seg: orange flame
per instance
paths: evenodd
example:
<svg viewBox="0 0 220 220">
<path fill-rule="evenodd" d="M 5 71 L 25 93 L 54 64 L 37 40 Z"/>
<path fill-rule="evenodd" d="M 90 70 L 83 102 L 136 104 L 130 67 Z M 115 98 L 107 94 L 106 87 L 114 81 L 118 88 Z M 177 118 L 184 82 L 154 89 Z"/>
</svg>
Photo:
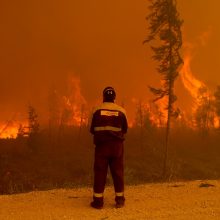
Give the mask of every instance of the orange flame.
<svg viewBox="0 0 220 220">
<path fill-rule="evenodd" d="M 1 139 L 16 138 L 17 136 L 18 131 L 18 127 L 9 127 L 6 129 L 1 129 L 0 135 L 0 139 Z M 5 127 L 3 126 L 5 125 L 1 126 L 1 127 Z"/>
<path fill-rule="evenodd" d="M 167 112 L 165 108 L 166 104 L 165 98 L 162 99 L 157 102 L 159 103 L 156 104 L 152 102 L 146 102 L 135 99 L 137 98 L 132 98 L 132 102 L 136 105 L 137 112 L 136 110 L 136 120 L 133 121 L 129 123 L 130 126 L 132 127 L 136 124 L 144 123 L 144 121 L 146 118 L 147 117 L 152 125 L 156 126 L 157 127 L 161 127 L 165 125 Z M 141 123 L 140 120 L 143 120 Z M 140 118 L 141 116 L 142 118 L 142 119 Z M 136 121 L 139 120 L 139 122 Z"/>
<path fill-rule="evenodd" d="M 27 122 L 22 122 L 10 120 L 5 123 L 1 123 L 0 126 L 0 139 L 15 139 L 17 137 L 18 133 L 18 132 L 20 125 L 27 125 Z"/>
<path fill-rule="evenodd" d="M 195 100 L 194 105 L 192 109 L 192 112 L 195 113 L 198 108 L 202 105 L 202 101 L 205 99 L 210 102 L 214 101 L 214 97 L 213 95 L 209 90 L 207 86 L 205 83 L 195 78 L 195 77 L 193 74 L 190 66 L 192 58 L 191 54 L 190 53 L 184 57 L 184 64 L 180 72 L 180 75 L 184 86 L 191 95 L 194 100 Z M 217 116 L 215 112 L 212 112 L 214 119 L 214 127 L 216 127 L 216 129 L 219 125 L 219 121 Z M 193 124 L 189 122 L 187 124 L 193 126 Z"/>
<path fill-rule="evenodd" d="M 202 88 L 206 88 L 206 85 L 201 81 L 195 78 L 192 73 L 190 65 L 192 58 L 190 55 L 184 57 L 184 64 L 180 72 L 182 74 L 180 74 L 182 81 L 184 85 L 184 86 L 194 99 L 196 99 L 198 98 L 199 90 Z"/>
</svg>

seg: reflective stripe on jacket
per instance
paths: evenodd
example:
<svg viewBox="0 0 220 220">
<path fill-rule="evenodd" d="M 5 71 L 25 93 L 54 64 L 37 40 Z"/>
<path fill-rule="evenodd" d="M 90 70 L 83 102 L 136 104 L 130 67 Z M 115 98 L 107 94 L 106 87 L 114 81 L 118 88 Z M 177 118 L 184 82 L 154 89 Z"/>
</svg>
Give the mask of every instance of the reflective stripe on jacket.
<svg viewBox="0 0 220 220">
<path fill-rule="evenodd" d="M 94 143 L 96 144 L 101 143 L 107 141 L 116 140 L 123 141 L 124 139 L 124 135 L 127 131 L 128 126 L 127 125 L 127 121 L 125 109 L 120 106 L 114 103 L 108 102 L 103 102 L 101 105 L 96 108 L 93 114 L 91 126 L 90 131 L 94 136 Z"/>
</svg>

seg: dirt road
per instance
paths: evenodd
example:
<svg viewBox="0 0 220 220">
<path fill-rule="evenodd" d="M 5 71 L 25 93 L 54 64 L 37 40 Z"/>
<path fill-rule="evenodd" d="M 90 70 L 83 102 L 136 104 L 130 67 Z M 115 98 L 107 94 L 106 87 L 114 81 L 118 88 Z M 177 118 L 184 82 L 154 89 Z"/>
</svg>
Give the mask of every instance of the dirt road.
<svg viewBox="0 0 220 220">
<path fill-rule="evenodd" d="M 37 191 L 23 194 L 11 195 L 4 195 L 0 196 L 0 220 L 68 220 L 72 219 L 81 220 L 93 219 L 104 220 L 124 219 L 135 220 L 157 220 L 164 219 L 174 220 L 178 219 L 185 220 L 205 220 L 220 219 L 220 181 L 200 181 L 158 184 L 150 184 L 135 186 L 130 186 L 126 187 L 126 207 L 119 209 L 114 208 L 114 193 L 111 187 L 106 188 L 105 195 L 105 204 L 103 210 L 96 210 L 88 206 L 91 200 L 92 192 L 92 188 L 68 189 L 61 189 L 46 191 Z"/>
</svg>

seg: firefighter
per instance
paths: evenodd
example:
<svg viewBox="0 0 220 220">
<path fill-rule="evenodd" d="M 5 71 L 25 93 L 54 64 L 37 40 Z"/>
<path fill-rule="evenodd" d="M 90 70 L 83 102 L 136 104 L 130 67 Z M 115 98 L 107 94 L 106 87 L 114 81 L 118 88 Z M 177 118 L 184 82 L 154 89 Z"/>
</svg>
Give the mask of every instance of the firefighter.
<svg viewBox="0 0 220 220">
<path fill-rule="evenodd" d="M 124 109 L 120 106 L 114 103 L 116 96 L 114 88 L 110 87 L 106 87 L 103 91 L 103 102 L 100 106 L 96 108 L 93 114 L 92 119 L 90 131 L 93 135 L 95 147 L 94 172 L 93 200 L 91 203 L 92 208 L 102 209 L 103 205 L 103 195 L 106 181 L 108 166 L 109 166 L 113 180 L 115 192 L 115 200 L 117 209 L 124 206 L 125 199 L 124 194 L 124 180 L 123 147 L 124 135 L 127 131 L 128 126 L 127 125 L 126 113 Z"/>
</svg>

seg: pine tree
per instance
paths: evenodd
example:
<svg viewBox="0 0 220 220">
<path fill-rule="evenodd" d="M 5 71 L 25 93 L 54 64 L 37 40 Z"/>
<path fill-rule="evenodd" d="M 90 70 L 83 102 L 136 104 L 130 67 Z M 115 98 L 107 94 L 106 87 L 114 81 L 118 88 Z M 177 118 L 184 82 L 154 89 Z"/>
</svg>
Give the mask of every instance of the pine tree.
<svg viewBox="0 0 220 220">
<path fill-rule="evenodd" d="M 154 53 L 153 57 L 159 64 L 157 70 L 162 78 L 162 84 L 161 88 L 149 87 L 151 92 L 156 96 L 155 101 L 167 97 L 167 104 L 166 108 L 167 112 L 166 132 L 165 143 L 165 153 L 163 169 L 163 176 L 166 176 L 168 153 L 169 140 L 170 130 L 171 117 L 177 114 L 174 109 L 174 103 L 177 98 L 174 92 L 174 83 L 178 75 L 179 68 L 183 61 L 180 55 L 179 51 L 182 45 L 182 40 L 181 27 L 184 21 L 179 18 L 179 14 L 177 10 L 177 4 L 176 0 L 150 0 L 151 3 L 149 7 L 151 13 L 147 16 L 147 20 L 149 23 L 149 34 L 148 38 L 143 43 L 155 42 L 157 46 L 150 46 Z"/>
<path fill-rule="evenodd" d="M 33 106 L 29 106 L 29 112 L 28 110 L 29 115 L 28 119 L 29 127 L 29 134 L 34 134 L 39 133 L 39 127 L 38 116 L 36 112 L 36 111 Z"/>
<path fill-rule="evenodd" d="M 58 127 L 60 122 L 61 109 L 60 108 L 61 103 L 60 102 L 60 98 L 57 91 L 55 90 L 51 90 L 49 93 L 48 99 L 49 115 L 49 127 L 51 128 Z"/>
<path fill-rule="evenodd" d="M 38 146 L 39 130 L 39 125 L 40 127 L 38 120 L 38 116 L 34 107 L 30 105 L 29 104 L 28 111 L 28 127 L 29 131 L 28 144 L 30 148 L 32 151 L 36 151 Z"/>
<path fill-rule="evenodd" d="M 57 139 L 61 118 L 61 99 L 59 93 L 54 89 L 50 89 L 48 99 L 49 121 L 48 125 L 49 130 L 48 130 L 50 145 L 51 147 L 55 146 Z"/>
<path fill-rule="evenodd" d="M 213 127 L 214 127 L 214 116 L 215 116 L 213 99 L 211 97 L 208 93 L 207 88 L 205 87 L 201 87 L 198 92 L 198 105 L 195 113 L 195 117 L 196 125 L 203 137 L 208 135 L 209 129 Z"/>
<path fill-rule="evenodd" d="M 17 138 L 23 138 L 25 135 L 24 126 L 21 124 L 20 124 L 18 129 Z"/>
</svg>

